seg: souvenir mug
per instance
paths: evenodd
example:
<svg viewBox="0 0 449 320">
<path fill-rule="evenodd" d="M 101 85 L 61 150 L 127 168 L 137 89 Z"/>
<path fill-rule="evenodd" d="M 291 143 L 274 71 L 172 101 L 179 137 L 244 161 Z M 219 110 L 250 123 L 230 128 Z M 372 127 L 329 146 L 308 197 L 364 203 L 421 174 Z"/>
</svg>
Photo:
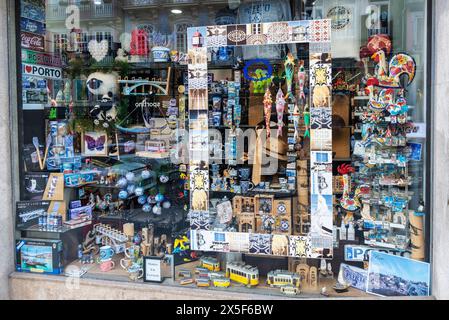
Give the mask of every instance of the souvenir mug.
<svg viewBox="0 0 449 320">
<path fill-rule="evenodd" d="M 248 181 L 241 181 L 240 183 L 241 189 L 241 193 L 245 194 L 246 193 L 251 190 L 254 189 L 254 184 L 252 182 Z"/>
<path fill-rule="evenodd" d="M 115 266 L 115 262 L 111 260 L 107 261 L 105 261 L 100 263 L 100 270 L 103 272 L 107 272 L 113 270 Z"/>
<path fill-rule="evenodd" d="M 250 177 L 250 168 L 240 168 L 239 171 L 239 175 L 242 180 L 248 180 Z"/>
<path fill-rule="evenodd" d="M 133 261 L 137 260 L 138 257 L 140 252 L 140 247 L 136 245 L 132 245 L 132 246 L 125 248 L 125 252 L 124 252 L 126 257 L 133 260 Z"/>
<path fill-rule="evenodd" d="M 100 262 L 103 262 L 111 260 L 115 252 L 111 246 L 103 246 L 101 247 L 100 248 Z"/>
<path fill-rule="evenodd" d="M 287 178 L 279 178 L 279 182 L 281 187 L 281 189 L 287 189 L 288 187 L 288 182 Z"/>
<path fill-rule="evenodd" d="M 128 267 L 127 271 L 129 274 L 130 279 L 133 281 L 137 281 L 137 280 L 142 278 L 143 276 L 143 269 L 138 263 L 134 263 L 129 267 Z"/>
<path fill-rule="evenodd" d="M 133 265 L 133 261 L 131 259 L 127 258 L 122 258 L 120 261 L 120 265 L 123 269 L 128 270 L 128 268 L 129 268 Z"/>
</svg>

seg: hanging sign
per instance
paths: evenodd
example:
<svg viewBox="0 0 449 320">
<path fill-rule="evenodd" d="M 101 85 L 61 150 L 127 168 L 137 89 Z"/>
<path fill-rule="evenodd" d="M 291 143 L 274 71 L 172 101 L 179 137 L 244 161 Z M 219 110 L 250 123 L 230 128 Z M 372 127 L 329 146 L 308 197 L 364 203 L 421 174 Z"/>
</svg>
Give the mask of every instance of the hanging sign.
<svg viewBox="0 0 449 320">
<path fill-rule="evenodd" d="M 62 64 L 61 57 L 57 55 L 39 52 L 29 50 L 25 49 L 22 49 L 22 63 L 38 64 L 43 65 L 56 67 L 60 67 Z"/>
<path fill-rule="evenodd" d="M 23 74 L 45 78 L 58 80 L 62 79 L 62 71 L 60 68 L 48 67 L 50 66 L 36 65 L 28 64 L 24 63 L 23 66 Z"/>
<path fill-rule="evenodd" d="M 38 5 L 26 3 L 27 2 L 22 2 L 21 5 L 21 17 L 29 18 L 30 19 L 41 22 L 45 22 L 45 17 L 46 19 L 45 12 L 45 6 Z"/>
<path fill-rule="evenodd" d="M 21 34 L 21 44 L 22 48 L 30 49 L 38 51 L 44 51 L 44 37 L 40 35 L 22 31 Z"/>
</svg>

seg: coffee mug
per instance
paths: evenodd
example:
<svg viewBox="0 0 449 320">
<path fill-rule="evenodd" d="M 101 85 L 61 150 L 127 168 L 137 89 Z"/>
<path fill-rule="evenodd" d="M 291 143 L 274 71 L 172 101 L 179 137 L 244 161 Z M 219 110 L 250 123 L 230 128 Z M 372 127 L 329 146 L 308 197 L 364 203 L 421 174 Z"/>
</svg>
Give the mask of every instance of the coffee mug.
<svg viewBox="0 0 449 320">
<path fill-rule="evenodd" d="M 120 261 L 120 265 L 123 269 L 128 270 L 128 268 L 129 268 L 133 265 L 133 261 L 130 259 L 126 258 L 122 258 Z"/>
<path fill-rule="evenodd" d="M 111 246 L 103 246 L 101 247 L 100 248 L 100 261 L 102 262 L 111 260 L 115 252 Z"/>
<path fill-rule="evenodd" d="M 250 168 L 240 168 L 239 171 L 239 175 L 242 180 L 248 180 L 250 177 Z"/>
<path fill-rule="evenodd" d="M 127 271 L 131 280 L 135 281 L 143 277 L 143 270 L 140 264 L 136 263 L 132 263 L 130 267 L 127 268 Z"/>
<path fill-rule="evenodd" d="M 108 261 L 105 261 L 100 263 L 100 270 L 103 272 L 107 272 L 115 268 L 115 262 L 111 260 Z"/>
<path fill-rule="evenodd" d="M 130 259 L 135 260 L 138 258 L 140 251 L 140 247 L 136 245 L 132 245 L 132 246 L 125 248 L 125 250 L 124 252 L 126 257 Z"/>
<path fill-rule="evenodd" d="M 254 188 L 254 184 L 252 182 L 248 181 L 240 181 L 241 191 L 241 193 L 245 194 L 246 193 L 249 191 L 250 191 Z"/>
</svg>

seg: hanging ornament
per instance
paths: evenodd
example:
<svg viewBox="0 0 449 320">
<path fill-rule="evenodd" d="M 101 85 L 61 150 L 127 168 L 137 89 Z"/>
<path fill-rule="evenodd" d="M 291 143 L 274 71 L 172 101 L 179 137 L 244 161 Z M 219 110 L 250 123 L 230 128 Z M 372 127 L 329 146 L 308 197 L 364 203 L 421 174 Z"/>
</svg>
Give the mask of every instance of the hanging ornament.
<svg viewBox="0 0 449 320">
<path fill-rule="evenodd" d="M 147 199 L 148 203 L 151 204 L 156 204 L 157 200 L 156 202 L 155 197 L 154 195 L 150 195 Z"/>
<path fill-rule="evenodd" d="M 306 105 L 304 111 L 303 115 L 304 117 L 304 124 L 306 128 L 306 130 L 304 134 L 304 137 L 310 137 L 310 113 L 308 105 Z"/>
<path fill-rule="evenodd" d="M 266 126 L 267 136 L 267 138 L 270 138 L 270 120 L 271 116 L 272 102 L 273 104 L 271 93 L 269 89 L 270 88 L 267 88 L 265 93 L 263 102 L 264 106 L 264 114 Z"/>
<path fill-rule="evenodd" d="M 285 74 L 287 85 L 287 94 L 285 97 L 286 100 L 290 98 L 294 100 L 294 96 L 292 90 L 293 81 L 295 65 L 295 61 L 293 55 L 289 53 L 286 60 L 284 64 L 285 68 Z"/>
<path fill-rule="evenodd" d="M 149 204 L 145 204 L 144 206 L 143 204 L 142 210 L 147 213 L 151 212 L 152 210 L 152 206 Z"/>
<path fill-rule="evenodd" d="M 306 99 L 305 95 L 305 91 L 306 73 L 304 65 L 304 60 L 301 60 L 299 64 L 298 73 L 298 79 L 299 95 L 299 99 L 301 99 L 301 104 L 304 104 Z"/>
<path fill-rule="evenodd" d="M 299 109 L 298 104 L 295 104 L 293 114 L 292 113 L 293 118 L 294 130 L 295 131 L 294 136 L 295 141 L 297 141 L 299 137 L 299 129 L 300 123 L 299 125 L 300 119 L 300 113 Z"/>
<path fill-rule="evenodd" d="M 283 119 L 284 115 L 286 100 L 284 99 L 284 95 L 281 88 L 278 91 L 276 98 L 276 107 L 278 123 L 277 122 L 278 128 L 277 133 L 277 137 L 281 137 L 282 136 L 282 132 L 284 125 Z"/>
<path fill-rule="evenodd" d="M 88 50 L 92 57 L 98 62 L 102 61 L 106 56 L 108 52 L 109 48 L 109 45 L 107 40 L 103 40 L 100 42 L 95 41 L 97 40 L 91 40 L 88 44 Z"/>
</svg>

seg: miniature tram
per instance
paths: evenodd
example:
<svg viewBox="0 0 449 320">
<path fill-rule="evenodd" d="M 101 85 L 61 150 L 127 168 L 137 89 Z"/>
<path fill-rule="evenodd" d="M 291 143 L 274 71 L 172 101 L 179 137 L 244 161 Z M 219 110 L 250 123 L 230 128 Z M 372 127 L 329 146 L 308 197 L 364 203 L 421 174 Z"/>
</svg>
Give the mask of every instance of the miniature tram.
<svg viewBox="0 0 449 320">
<path fill-rule="evenodd" d="M 226 277 L 235 282 L 245 285 L 249 287 L 257 286 L 259 283 L 259 272 L 257 267 L 253 267 L 242 263 L 228 263 L 226 267 Z"/>
<path fill-rule="evenodd" d="M 299 287 L 300 285 L 300 276 L 296 273 L 288 271 L 282 270 L 276 270 L 274 271 L 270 271 L 267 275 L 267 284 L 271 287 L 279 287 L 288 286 Z"/>
</svg>

